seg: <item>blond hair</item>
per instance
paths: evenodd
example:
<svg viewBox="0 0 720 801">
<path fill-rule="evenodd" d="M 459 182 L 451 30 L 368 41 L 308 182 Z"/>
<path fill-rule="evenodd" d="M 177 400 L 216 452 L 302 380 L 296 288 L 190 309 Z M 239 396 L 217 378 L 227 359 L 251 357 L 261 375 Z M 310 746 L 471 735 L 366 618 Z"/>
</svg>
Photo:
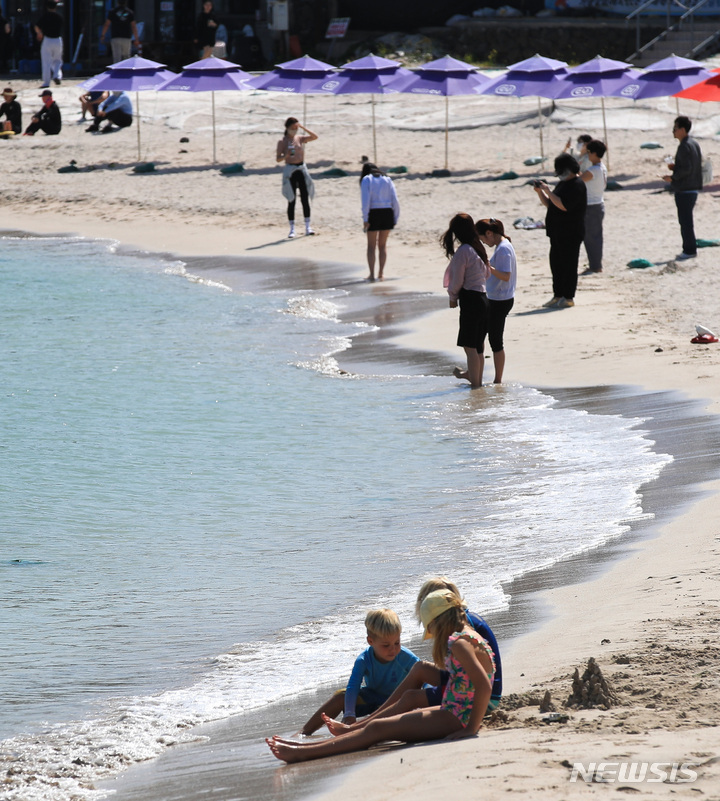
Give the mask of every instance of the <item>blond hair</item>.
<svg viewBox="0 0 720 801">
<path fill-rule="evenodd" d="M 365 624 L 368 636 L 380 637 L 398 634 L 402 631 L 402 627 L 399 617 L 393 610 L 386 608 L 380 608 L 382 609 L 372 610 L 367 613 L 365 620 Z"/>
<path fill-rule="evenodd" d="M 418 594 L 415 607 L 415 614 L 419 622 L 421 622 L 420 609 L 425 598 L 432 592 L 439 590 L 449 590 L 462 600 L 461 594 L 456 585 L 445 576 L 438 576 L 426 580 L 422 586 Z"/>
</svg>

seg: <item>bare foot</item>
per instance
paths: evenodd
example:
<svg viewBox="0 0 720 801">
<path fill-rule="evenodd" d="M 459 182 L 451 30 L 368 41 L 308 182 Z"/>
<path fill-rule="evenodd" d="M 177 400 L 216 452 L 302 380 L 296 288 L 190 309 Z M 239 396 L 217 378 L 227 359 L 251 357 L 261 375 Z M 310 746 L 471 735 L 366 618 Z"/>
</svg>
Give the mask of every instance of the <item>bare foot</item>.
<svg viewBox="0 0 720 801">
<path fill-rule="evenodd" d="M 305 758 L 302 755 L 302 746 L 295 744 L 293 745 L 279 741 L 276 736 L 271 739 L 266 738 L 266 742 L 272 753 L 278 759 L 290 763 L 301 761 Z"/>
<path fill-rule="evenodd" d="M 460 367 L 455 367 L 453 371 L 453 376 L 459 379 L 463 379 L 468 380 L 468 371 L 462 371 Z"/>
<path fill-rule="evenodd" d="M 334 736 L 345 733 L 352 730 L 353 726 L 341 722 L 334 719 L 323 713 L 322 717 L 323 721 L 330 733 Z"/>
<path fill-rule="evenodd" d="M 375 280 L 375 276 L 372 274 L 370 274 L 367 279 L 370 282 L 374 282 Z"/>
<path fill-rule="evenodd" d="M 378 280 L 380 281 L 384 280 L 384 277 L 382 272 L 381 271 L 378 275 Z"/>
</svg>

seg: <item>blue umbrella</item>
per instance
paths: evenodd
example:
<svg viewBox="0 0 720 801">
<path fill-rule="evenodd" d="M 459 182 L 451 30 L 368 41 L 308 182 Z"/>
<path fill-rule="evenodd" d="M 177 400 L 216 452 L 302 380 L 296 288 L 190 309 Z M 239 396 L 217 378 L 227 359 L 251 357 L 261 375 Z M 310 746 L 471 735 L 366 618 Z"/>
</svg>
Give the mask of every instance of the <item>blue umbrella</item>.
<svg viewBox="0 0 720 801">
<path fill-rule="evenodd" d="M 375 94 L 384 94 L 397 93 L 405 82 L 412 76 L 411 72 L 401 67 L 400 63 L 370 54 L 370 55 L 344 65 L 340 72 L 329 78 L 322 86 L 322 90 L 335 94 L 362 93 L 371 94 L 373 142 L 374 160 L 377 164 L 376 128 L 375 121 Z"/>
<path fill-rule="evenodd" d="M 544 161 L 543 122 L 540 97 L 553 98 L 559 87 L 561 78 L 567 74 L 567 66 L 565 62 L 537 55 L 509 66 L 507 72 L 478 90 L 482 94 L 503 97 L 517 97 L 536 96 L 538 100 L 539 133 L 541 157 Z"/>
<path fill-rule="evenodd" d="M 162 64 L 137 56 L 127 59 L 109 66 L 107 70 L 100 74 L 92 77 L 79 84 L 79 88 L 89 91 L 135 91 L 136 97 L 138 160 L 141 160 L 141 150 L 139 92 L 154 90 L 176 75 Z"/>
<path fill-rule="evenodd" d="M 488 83 L 489 79 L 480 73 L 473 67 L 449 56 L 425 64 L 416 70 L 412 71 L 412 75 L 400 89 L 402 93 L 429 95 L 445 96 L 445 170 L 448 168 L 449 96 L 474 94 L 478 89 Z"/>
<path fill-rule="evenodd" d="M 161 91 L 211 92 L 212 100 L 213 154 L 213 163 L 217 162 L 216 155 L 215 91 L 248 91 L 249 89 L 245 82 L 251 78 L 250 74 L 242 71 L 239 65 L 214 57 L 209 57 L 185 66 L 180 73 L 157 88 Z"/>
</svg>

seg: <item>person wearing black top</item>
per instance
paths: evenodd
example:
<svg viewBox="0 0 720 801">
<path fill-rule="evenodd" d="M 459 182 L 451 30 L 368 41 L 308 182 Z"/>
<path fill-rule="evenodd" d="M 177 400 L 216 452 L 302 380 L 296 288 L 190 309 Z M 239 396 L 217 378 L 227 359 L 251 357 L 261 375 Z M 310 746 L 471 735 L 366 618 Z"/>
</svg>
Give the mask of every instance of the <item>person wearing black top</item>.
<svg viewBox="0 0 720 801">
<path fill-rule="evenodd" d="M 52 78 L 57 86 L 62 82 L 62 76 L 63 42 L 62 38 L 63 26 L 63 18 L 56 10 L 56 2 L 52 0 L 47 0 L 45 13 L 38 19 L 34 27 L 38 41 L 41 43 L 42 79 L 42 88 L 47 88 Z"/>
<path fill-rule="evenodd" d="M 21 107 L 16 98 L 17 96 L 9 86 L 1 93 L 4 101 L 0 106 L 0 118 L 5 117 L 3 124 L 4 131 L 11 130 L 16 134 L 20 134 L 22 130 L 21 119 Z"/>
<path fill-rule="evenodd" d="M 196 24 L 196 36 L 193 43 L 203 48 L 202 59 L 209 58 L 212 54 L 213 49 L 215 45 L 218 22 L 214 13 L 212 0 L 205 0 L 202 11 L 199 15 Z"/>
<path fill-rule="evenodd" d="M 127 0 L 118 0 L 117 6 L 109 11 L 101 33 L 100 42 L 104 43 L 108 29 L 110 29 L 113 64 L 131 57 L 131 43 L 134 42 L 138 49 L 140 45 L 137 27 L 133 11 L 127 7 Z"/>
<path fill-rule="evenodd" d="M 31 123 L 27 128 L 23 135 L 32 136 L 41 128 L 47 135 L 58 135 L 61 129 L 61 116 L 59 108 L 53 99 L 52 92 L 48 90 L 44 90 L 41 95 L 43 102 L 43 108 L 33 115 Z"/>
<path fill-rule="evenodd" d="M 547 308 L 565 308 L 574 306 L 574 298 L 577 286 L 579 255 L 585 232 L 584 223 L 587 204 L 587 192 L 586 185 L 579 176 L 580 168 L 576 158 L 564 152 L 556 158 L 554 163 L 555 175 L 561 179 L 553 191 L 544 181 L 534 181 L 533 186 L 540 201 L 547 209 L 545 222 L 546 234 L 550 239 L 550 252 L 549 256 L 553 288 L 553 298 L 543 305 Z"/>
<path fill-rule="evenodd" d="M 689 136 L 692 125 L 691 120 L 685 116 L 679 116 L 674 120 L 673 135 L 679 142 L 674 162 L 667 165 L 672 174 L 663 177 L 674 193 L 678 220 L 680 226 L 683 249 L 675 260 L 683 260 L 697 257 L 697 243 L 694 228 L 693 211 L 703 184 L 702 177 L 702 153 L 699 145 L 695 139 Z"/>
</svg>

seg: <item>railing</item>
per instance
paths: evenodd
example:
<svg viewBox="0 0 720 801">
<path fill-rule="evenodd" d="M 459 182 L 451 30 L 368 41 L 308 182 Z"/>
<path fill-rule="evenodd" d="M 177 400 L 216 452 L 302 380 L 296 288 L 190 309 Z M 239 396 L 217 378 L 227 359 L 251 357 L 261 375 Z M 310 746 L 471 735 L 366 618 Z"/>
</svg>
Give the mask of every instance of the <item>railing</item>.
<svg viewBox="0 0 720 801">
<path fill-rule="evenodd" d="M 666 30 L 641 47 L 640 42 L 640 19 L 643 12 L 657 1 L 655 0 L 646 0 L 625 17 L 626 23 L 635 18 L 636 26 L 636 50 L 629 59 L 632 60 L 651 48 L 658 42 L 666 38 L 670 32 L 679 31 L 682 27 L 684 22 L 689 18 L 692 47 L 692 54 L 699 52 L 719 36 L 717 32 L 699 44 L 695 45 L 695 15 L 698 10 L 707 4 L 710 0 L 700 0 L 689 8 L 680 16 L 675 24 L 671 24 L 670 5 L 674 2 L 683 7 L 680 0 L 667 0 L 666 9 Z"/>
</svg>

